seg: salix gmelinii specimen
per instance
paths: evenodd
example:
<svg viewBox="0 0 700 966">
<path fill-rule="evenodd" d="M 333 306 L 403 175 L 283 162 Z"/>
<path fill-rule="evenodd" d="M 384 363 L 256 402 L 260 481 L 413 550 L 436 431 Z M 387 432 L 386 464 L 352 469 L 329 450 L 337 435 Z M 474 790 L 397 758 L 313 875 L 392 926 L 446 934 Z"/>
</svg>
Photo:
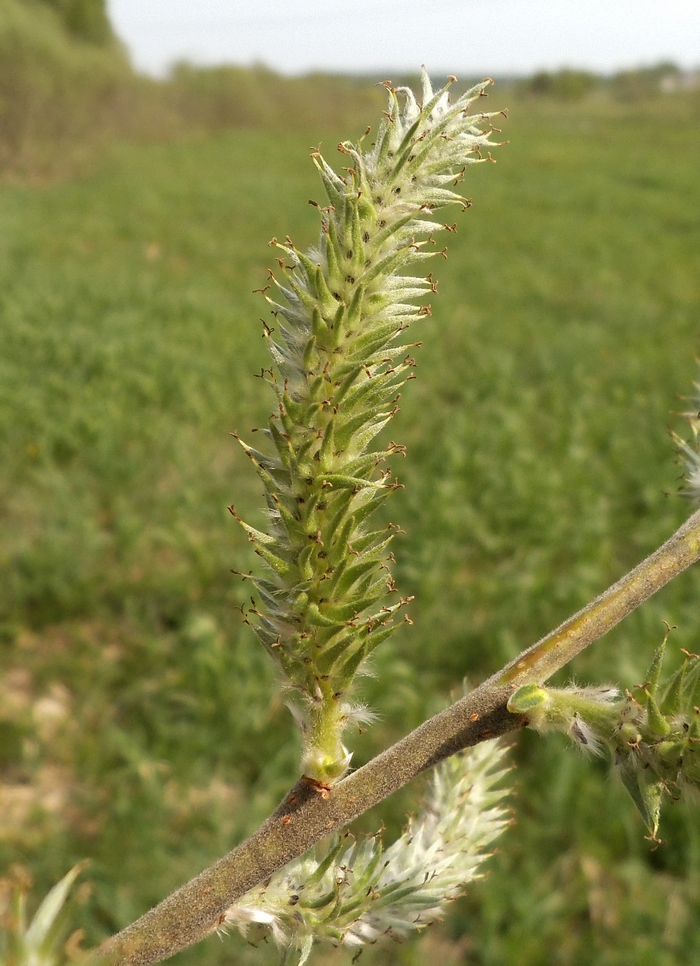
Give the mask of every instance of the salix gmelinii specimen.
<svg viewBox="0 0 700 966">
<path fill-rule="evenodd" d="M 398 486 L 385 462 L 404 448 L 393 442 L 374 450 L 371 443 L 398 410 L 399 388 L 413 376 L 415 342 L 406 342 L 407 329 L 431 310 L 417 301 L 437 290 L 433 276 L 414 272 L 438 252 L 434 235 L 451 227 L 433 219 L 433 212 L 451 204 L 470 205 L 455 189 L 470 164 L 490 159 L 491 116 L 471 109 L 485 95 L 488 79 L 450 104 L 448 87 L 434 94 L 424 71 L 422 107 L 409 89 L 387 86 L 389 103 L 373 144 L 343 142 L 338 146 L 349 162 L 341 177 L 316 150 L 312 155 L 329 202 L 322 208 L 319 246 L 302 254 L 290 240 L 271 242 L 283 253 L 264 293 L 273 311 L 264 329 L 274 366 L 263 374 L 277 395 L 277 406 L 264 433 L 272 445 L 263 453 L 241 441 L 265 487 L 270 528 L 265 533 L 241 521 L 269 572 L 252 578 L 258 597 L 251 613 L 257 635 L 279 666 L 296 696 L 294 711 L 304 735 L 303 774 L 322 785 L 334 782 L 346 771 L 351 757 L 342 740 L 348 722 L 368 717 L 366 710 L 351 701 L 352 681 L 365 659 L 395 628 L 395 615 L 407 600 L 398 597 L 388 566 L 392 558 L 388 548 L 397 527 L 373 529 L 369 517 Z"/>
</svg>

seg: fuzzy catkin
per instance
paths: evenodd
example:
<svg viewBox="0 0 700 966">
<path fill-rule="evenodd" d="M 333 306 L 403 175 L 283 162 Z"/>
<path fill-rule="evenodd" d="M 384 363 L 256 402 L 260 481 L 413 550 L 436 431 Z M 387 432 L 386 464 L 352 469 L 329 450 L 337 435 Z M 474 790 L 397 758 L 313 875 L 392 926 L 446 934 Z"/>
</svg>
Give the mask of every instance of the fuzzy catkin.
<svg viewBox="0 0 700 966">
<path fill-rule="evenodd" d="M 356 950 L 388 937 L 399 942 L 430 924 L 443 915 L 445 904 L 463 893 L 465 886 L 482 876 L 481 865 L 489 856 L 489 847 L 505 828 L 509 817 L 503 803 L 507 790 L 503 785 L 505 748 L 491 741 L 454 756 L 436 767 L 422 811 L 391 846 L 384 849 L 379 836 L 355 839 L 348 834 L 334 841 L 323 855 L 308 854 L 287 866 L 259 888 L 252 890 L 227 911 L 223 929 L 234 926 L 252 941 L 271 935 L 287 962 L 290 953 L 296 953 L 298 966 L 304 965 L 315 943 L 330 943 Z"/>
<path fill-rule="evenodd" d="M 264 453 L 240 440 L 264 484 L 269 524 L 265 533 L 238 518 L 268 570 L 265 576 L 251 575 L 258 596 L 248 617 L 295 695 L 294 712 L 304 734 L 303 774 L 322 784 L 334 783 L 347 769 L 350 759 L 342 734 L 350 721 L 367 718 L 366 711 L 351 700 L 353 679 L 368 655 L 395 630 L 395 615 L 408 601 L 398 595 L 389 568 L 395 525 L 373 530 L 370 516 L 399 486 L 386 462 L 405 450 L 394 441 L 373 450 L 372 441 L 398 411 L 399 389 L 414 376 L 413 344 L 405 341 L 406 330 L 431 310 L 417 301 L 438 290 L 433 275 L 419 276 L 408 273 L 438 253 L 434 234 L 453 227 L 431 219 L 433 211 L 455 202 L 466 208 L 469 203 L 455 189 L 468 165 L 489 159 L 490 114 L 470 113 L 470 104 L 486 94 L 486 80 L 450 104 L 448 87 L 434 94 L 424 70 L 422 107 L 409 89 L 388 87 L 389 105 L 371 148 L 344 142 L 338 146 L 349 163 L 341 177 L 316 150 L 312 156 L 327 194 L 318 247 L 302 254 L 290 240 L 271 242 L 282 254 L 264 292 L 273 316 L 263 327 L 274 366 L 262 373 L 276 394 L 277 406 L 263 432 L 270 444 Z"/>
</svg>

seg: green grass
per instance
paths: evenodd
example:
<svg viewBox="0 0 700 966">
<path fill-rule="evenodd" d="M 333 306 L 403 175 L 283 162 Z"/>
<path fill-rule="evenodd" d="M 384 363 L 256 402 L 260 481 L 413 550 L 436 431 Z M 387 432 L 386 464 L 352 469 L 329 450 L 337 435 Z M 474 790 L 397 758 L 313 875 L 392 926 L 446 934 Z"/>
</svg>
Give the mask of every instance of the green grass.
<svg viewBox="0 0 700 966">
<path fill-rule="evenodd" d="M 252 830 L 295 778 L 297 745 L 268 663 L 237 611 L 247 590 L 229 571 L 254 565 L 248 546 L 224 508 L 231 502 L 253 521 L 261 498 L 250 466 L 227 433 L 259 426 L 273 403 L 255 372 L 267 364 L 260 325 L 270 237 L 290 233 L 301 246 L 314 240 L 317 213 L 306 201 L 320 198 L 307 146 L 360 134 L 319 124 L 294 135 L 243 130 L 187 144 L 116 148 L 97 174 L 77 183 L 0 187 L 0 568 L 0 866 L 25 861 L 43 892 L 78 858 L 91 855 L 92 898 L 76 912 L 92 940 L 123 925 Z M 468 173 L 474 209 L 450 215 L 449 260 L 432 265 L 441 289 L 420 332 L 418 381 L 407 385 L 391 436 L 408 444 L 408 458 L 393 467 L 406 487 L 388 505 L 387 516 L 408 531 L 395 548 L 399 589 L 417 595 L 407 627 L 378 655 L 364 691 L 382 723 L 356 742 L 358 763 L 419 722 L 465 675 L 476 682 L 575 610 L 664 540 L 686 515 L 667 427 L 696 376 L 700 133 L 696 106 L 681 99 L 632 106 L 515 104 L 498 164 Z M 516 743 L 515 825 L 503 840 L 489 878 L 455 906 L 448 922 L 419 943 L 365 954 L 367 963 L 469 962 L 492 966 L 685 964 L 700 956 L 700 844 L 698 812 L 681 805 L 668 810 L 661 831 L 668 844 L 652 853 L 632 805 L 601 764 L 582 760 L 560 741 L 523 734 Z M 578 680 L 637 682 L 668 620 L 676 647 L 698 648 L 698 574 L 684 575 L 575 663 Z M 272 950 L 213 940 L 178 958 L 181 963 L 274 962 Z M 361 821 L 360 828 L 397 827 L 418 790 L 410 789 Z"/>
</svg>

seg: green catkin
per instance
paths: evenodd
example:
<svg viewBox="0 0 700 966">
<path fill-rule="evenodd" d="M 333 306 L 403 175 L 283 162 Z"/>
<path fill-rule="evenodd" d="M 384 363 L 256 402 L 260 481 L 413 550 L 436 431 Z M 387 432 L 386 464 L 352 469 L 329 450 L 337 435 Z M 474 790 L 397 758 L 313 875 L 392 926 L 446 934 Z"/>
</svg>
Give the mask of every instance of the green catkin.
<svg viewBox="0 0 700 966">
<path fill-rule="evenodd" d="M 508 707 L 511 712 L 524 715 L 527 725 L 538 731 L 563 731 L 584 751 L 596 754 L 608 753 L 615 768 L 649 830 L 651 840 L 656 843 L 661 807 L 664 801 L 676 801 L 685 789 L 700 789 L 700 749 L 698 739 L 700 692 L 700 656 L 686 652 L 682 666 L 666 680 L 660 680 L 668 633 L 654 655 L 643 684 L 621 694 L 614 687 L 599 687 L 554 689 L 531 683 L 520 687 L 510 697 Z"/>
<path fill-rule="evenodd" d="M 389 106 L 372 147 L 342 143 L 338 148 L 351 163 L 341 178 L 316 150 L 311 154 L 330 203 L 322 212 L 319 246 L 302 254 L 289 239 L 270 242 L 284 255 L 263 294 L 274 316 L 263 332 L 276 370 L 266 380 L 276 392 L 279 404 L 264 432 L 272 453 L 267 456 L 242 443 L 265 487 L 270 524 L 266 534 L 240 521 L 268 571 L 264 579 L 252 576 L 262 608 L 247 615 L 263 645 L 276 659 L 294 695 L 295 715 L 304 733 L 303 773 L 318 782 L 332 784 L 346 771 L 351 758 L 341 739 L 346 726 L 364 715 L 352 702 L 353 680 L 369 652 L 392 632 L 394 614 L 408 601 L 398 598 L 388 566 L 388 545 L 397 531 L 372 530 L 368 517 L 398 486 L 384 460 L 401 448 L 372 452 L 372 441 L 397 412 L 398 391 L 413 375 L 412 343 L 403 342 L 403 332 L 431 311 L 415 301 L 436 290 L 435 279 L 410 276 L 407 271 L 438 253 L 426 242 L 446 226 L 430 217 L 436 209 L 456 202 L 466 208 L 465 199 L 452 189 L 468 165 L 485 160 L 482 152 L 492 145 L 487 114 L 470 113 L 470 104 L 486 93 L 486 80 L 450 104 L 448 87 L 434 94 L 424 71 L 422 108 L 409 89 L 388 87 Z"/>
</svg>

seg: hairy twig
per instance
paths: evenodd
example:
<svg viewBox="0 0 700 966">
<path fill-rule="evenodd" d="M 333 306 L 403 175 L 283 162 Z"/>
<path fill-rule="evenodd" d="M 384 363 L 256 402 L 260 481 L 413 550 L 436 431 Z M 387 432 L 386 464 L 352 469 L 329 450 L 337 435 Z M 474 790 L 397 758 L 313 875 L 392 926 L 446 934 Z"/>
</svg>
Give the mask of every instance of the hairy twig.
<svg viewBox="0 0 700 966">
<path fill-rule="evenodd" d="M 460 750 L 519 727 L 526 719 L 507 710 L 507 700 L 516 688 L 529 682 L 544 682 L 700 557 L 700 511 L 696 511 L 663 545 L 609 589 L 466 696 L 428 720 L 384 752 L 328 790 L 302 777 L 266 822 L 243 843 L 104 944 L 99 951 L 100 959 L 116 966 L 143 966 L 161 961 L 210 935 L 225 917 L 226 910 L 247 891 L 261 883 L 281 867 L 400 788 L 417 775 Z"/>
</svg>

